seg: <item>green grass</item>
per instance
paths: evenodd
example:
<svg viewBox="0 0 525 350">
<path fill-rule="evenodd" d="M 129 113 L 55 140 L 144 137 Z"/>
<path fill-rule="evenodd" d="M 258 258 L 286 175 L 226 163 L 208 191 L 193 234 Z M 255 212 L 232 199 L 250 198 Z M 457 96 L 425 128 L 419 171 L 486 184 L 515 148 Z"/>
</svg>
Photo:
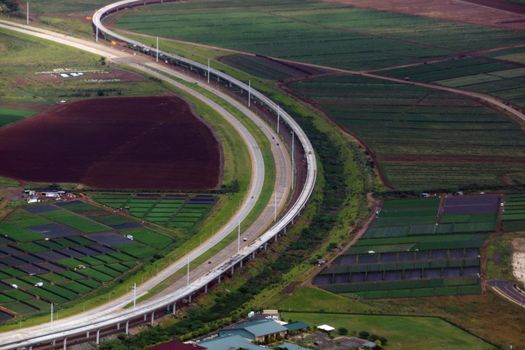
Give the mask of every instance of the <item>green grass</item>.
<svg viewBox="0 0 525 350">
<path fill-rule="evenodd" d="M 13 123 L 31 115 L 35 113 L 34 112 L 29 110 L 9 108 L 0 107 L 0 127 L 4 126 L 8 124 Z"/>
<path fill-rule="evenodd" d="M 78 99 L 96 97 L 102 94 L 106 96 L 138 96 L 162 94 L 164 90 L 159 84 L 146 80 L 140 81 L 88 82 L 90 75 L 96 72 L 111 73 L 114 69 L 113 67 L 103 66 L 98 62 L 99 57 L 62 45 L 0 28 L 0 65 L 2 69 L 0 73 L 0 106 L 4 103 L 24 104 L 24 110 L 31 110 L 34 104 L 52 105 L 62 100 Z M 67 80 L 55 77 L 51 74 L 44 72 L 51 72 L 55 69 L 69 69 L 87 72 L 83 78 Z M 4 118 L 0 115 L 0 127 Z M 9 122 L 13 117 L 6 117 Z M 8 51 L 9 55 L 3 54 Z"/>
<path fill-rule="evenodd" d="M 471 335 L 439 318 L 425 317 L 395 316 L 380 316 L 345 314 L 284 312 L 281 316 L 285 319 L 301 320 L 311 326 L 316 326 L 322 324 L 328 324 L 336 328 L 346 328 L 352 333 L 357 333 L 365 331 L 387 338 L 388 349 L 437 349 L 456 348 L 478 350 L 495 348 L 489 344 Z"/>
<path fill-rule="evenodd" d="M 521 37 L 516 33 L 470 25 L 391 13 L 365 10 L 342 5 L 311 1 L 290 0 L 286 1 L 230 1 L 213 2 L 201 1 L 142 7 L 128 12 L 129 14 L 119 18 L 116 24 L 121 28 L 153 35 L 157 35 L 261 54 L 332 66 L 356 69 L 385 66 L 412 62 L 442 56 L 458 51 L 484 48 L 518 42 Z"/>
</svg>

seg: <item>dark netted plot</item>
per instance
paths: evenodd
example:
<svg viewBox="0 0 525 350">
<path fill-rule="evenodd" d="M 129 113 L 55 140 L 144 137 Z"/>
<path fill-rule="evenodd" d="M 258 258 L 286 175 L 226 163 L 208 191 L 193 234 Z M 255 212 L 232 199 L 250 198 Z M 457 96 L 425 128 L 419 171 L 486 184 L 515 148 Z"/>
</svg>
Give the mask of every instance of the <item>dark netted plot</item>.
<svg viewBox="0 0 525 350">
<path fill-rule="evenodd" d="M 36 226 L 29 228 L 32 231 L 40 233 L 44 235 L 49 238 L 57 238 L 61 237 L 74 236 L 78 234 L 77 232 L 70 228 L 64 225 L 58 224 L 48 224 Z"/>
<path fill-rule="evenodd" d="M 0 175 L 28 181 L 66 183 L 80 183 L 97 188 L 162 189 L 207 189 L 217 187 L 220 177 L 221 161 L 219 145 L 211 130 L 193 114 L 189 105 L 182 99 L 172 96 L 160 97 L 110 98 L 86 100 L 60 105 L 40 115 L 0 129 Z"/>
<path fill-rule="evenodd" d="M 96 233 L 90 235 L 90 238 L 102 244 L 110 246 L 114 246 L 122 244 L 130 243 L 131 241 L 127 238 L 126 237 L 119 234 L 113 233 Z"/>
<path fill-rule="evenodd" d="M 30 206 L 25 209 L 31 213 L 35 213 L 35 214 L 53 211 L 58 210 L 58 208 L 52 205 L 33 205 L 35 206 Z"/>
</svg>

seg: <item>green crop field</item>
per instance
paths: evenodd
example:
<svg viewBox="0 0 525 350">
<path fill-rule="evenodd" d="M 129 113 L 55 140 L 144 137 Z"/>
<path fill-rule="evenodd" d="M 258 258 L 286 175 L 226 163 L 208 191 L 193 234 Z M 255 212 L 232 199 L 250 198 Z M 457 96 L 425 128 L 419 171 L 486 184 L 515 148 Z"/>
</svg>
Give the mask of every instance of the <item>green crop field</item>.
<svg viewBox="0 0 525 350">
<path fill-rule="evenodd" d="M 525 229 L 525 194 L 514 193 L 516 194 L 507 194 L 505 204 L 503 211 L 502 220 L 503 229 L 507 231 L 514 231 L 521 230 Z"/>
<path fill-rule="evenodd" d="M 134 9 L 116 21 L 120 28 L 154 35 L 158 35 L 272 56 L 337 67 L 357 69 L 395 65 L 448 55 L 456 51 L 479 49 L 518 42 L 521 38 L 518 33 L 419 17 L 360 9 L 347 6 L 316 1 L 289 0 L 285 1 L 238 0 L 209 2 L 201 1 L 160 5 Z"/>
<path fill-rule="evenodd" d="M 114 209 L 127 211 L 131 215 L 137 218 L 141 219 L 173 229 L 194 230 L 203 220 L 212 209 L 217 199 L 214 197 L 204 196 L 210 200 L 206 203 L 192 202 L 192 200 L 198 200 L 200 196 L 194 196 L 181 194 L 173 196 L 168 194 L 150 196 L 142 194 L 100 193 L 95 193 L 92 198 L 100 203 L 108 206 Z"/>
<path fill-rule="evenodd" d="M 493 95 L 520 107 L 525 107 L 525 89 L 523 88 L 525 81 L 525 69 L 522 63 L 514 63 L 506 61 L 495 61 L 495 58 L 467 58 L 464 59 L 390 70 L 382 73 L 389 76 L 427 82 L 433 82 L 441 85 Z"/>
<path fill-rule="evenodd" d="M 48 309 L 51 301 L 60 307 L 89 296 L 102 286 L 108 286 L 116 280 L 140 268 L 156 254 L 160 254 L 173 246 L 174 238 L 144 227 L 132 218 L 114 215 L 95 206 L 79 201 L 42 205 L 38 204 L 17 209 L 0 222 L 0 251 L 4 263 L 0 269 L 0 305 L 16 313 L 16 320 L 40 313 Z M 36 268 L 31 262 L 53 262 L 53 270 Z M 131 227 L 120 230 L 98 222 L 98 218 L 109 225 L 131 225 Z M 127 240 L 122 236 L 129 234 L 136 236 L 136 241 Z M 24 266 L 32 266 L 26 271 L 19 260 L 23 261 Z M 116 243 L 111 242 L 120 236 L 123 237 Z M 95 235 L 100 231 L 104 232 L 100 238 Z"/>
<path fill-rule="evenodd" d="M 411 86 L 362 77 L 344 76 L 319 78 L 290 84 L 293 91 L 316 104 L 343 128 L 363 140 L 371 149 L 387 182 L 398 190 L 450 189 L 473 186 L 494 186 L 506 184 L 515 177 L 517 183 L 522 183 L 517 174 L 525 174 L 525 167 L 522 162 L 499 161 L 498 157 L 525 157 L 525 141 L 522 130 L 509 119 L 475 101 L 447 93 Z"/>
<path fill-rule="evenodd" d="M 377 299 L 388 298 L 405 298 L 479 294 L 481 290 L 479 282 L 480 264 L 480 250 L 490 232 L 496 229 L 497 212 L 500 196 L 487 195 L 434 198 L 385 200 L 380 209 L 376 211 L 376 217 L 363 236 L 329 266 L 324 268 L 313 281 L 320 287 L 353 298 Z"/>
</svg>

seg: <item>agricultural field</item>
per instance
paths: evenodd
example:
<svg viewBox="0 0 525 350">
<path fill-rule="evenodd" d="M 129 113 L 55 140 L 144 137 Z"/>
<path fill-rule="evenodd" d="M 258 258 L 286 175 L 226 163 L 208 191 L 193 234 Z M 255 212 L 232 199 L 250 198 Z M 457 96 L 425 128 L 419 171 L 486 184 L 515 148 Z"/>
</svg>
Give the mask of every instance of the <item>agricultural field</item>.
<svg viewBox="0 0 525 350">
<path fill-rule="evenodd" d="M 525 108 L 525 63 L 511 62 L 507 60 L 499 60 L 495 58 L 480 58 L 468 58 L 432 64 L 421 65 L 412 67 L 389 70 L 380 73 L 390 76 L 418 81 L 428 82 L 432 82 L 440 85 L 492 95 L 520 107 Z M 507 55 L 497 56 L 504 57 Z"/>
<path fill-rule="evenodd" d="M 211 129 L 193 113 L 187 101 L 175 96 L 160 96 L 156 97 L 125 97 L 84 100 L 58 105 L 35 117 L 26 119 L 7 128 L 0 129 L 0 175 L 25 181 L 59 183 L 79 183 L 93 188 L 126 189 L 165 189 L 200 190 L 214 188 L 219 185 L 221 168 L 221 147 Z"/>
<path fill-rule="evenodd" d="M 118 193 L 97 193 L 92 196 L 95 201 L 110 207 L 116 210 L 122 210 L 137 218 L 173 229 L 193 230 L 207 215 L 213 207 L 216 201 L 215 196 L 207 195 L 198 195 L 170 194 L 166 193 L 162 194 L 156 194 L 138 193 L 134 194 Z"/>
<path fill-rule="evenodd" d="M 282 62 L 261 56 L 254 56 L 242 54 L 236 54 L 232 55 L 227 55 L 220 58 L 220 61 L 232 67 L 263 79 L 270 80 L 283 81 L 289 79 L 297 79 L 311 77 L 311 76 L 325 73 L 324 70 L 295 63 L 288 63 Z"/>
<path fill-rule="evenodd" d="M 495 230 L 500 200 L 499 195 L 480 195 L 476 196 L 451 196 L 442 198 L 389 200 L 385 201 L 364 236 L 326 268 L 314 279 L 314 283 L 323 288 L 347 296 L 373 299 L 378 298 L 397 298 L 476 294 L 480 292 L 479 280 L 480 268 L 480 248 L 487 237 L 487 233 Z"/>
<path fill-rule="evenodd" d="M 130 272 L 135 271 L 155 256 L 174 245 L 174 238 L 145 227 L 136 220 L 109 212 L 80 201 L 70 201 L 53 204 L 37 204 L 17 209 L 0 223 L 0 306 L 5 308 L 0 317 L 4 320 L 49 312 L 50 303 L 54 303 L 56 309 L 93 292 L 98 288 L 107 286 L 117 279 L 121 279 Z"/>
<path fill-rule="evenodd" d="M 503 212 L 502 219 L 502 226 L 503 230 L 508 231 L 525 230 L 525 194 L 519 194 L 510 194 L 506 195 Z"/>
<path fill-rule="evenodd" d="M 356 76 L 332 76 L 290 83 L 289 88 L 299 96 L 310 101 L 322 110 L 342 128 L 367 144 L 385 178 L 387 184 L 396 189 L 405 190 L 453 189 L 471 187 L 493 186 L 522 183 L 525 166 L 522 161 L 525 156 L 525 138 L 522 130 L 508 118 L 475 101 L 451 94 L 414 86 Z"/>
<path fill-rule="evenodd" d="M 357 69 L 377 68 L 426 60 L 452 54 L 458 51 L 481 49 L 517 43 L 523 38 L 517 33 L 465 24 L 436 20 L 421 17 L 360 9 L 345 5 L 316 1 L 289 0 L 285 1 L 267 1 L 253 0 L 248 2 L 238 0 L 234 1 L 199 1 L 149 6 L 132 10 L 117 19 L 116 26 L 123 29 L 206 44 L 265 55 L 340 68 Z"/>
<path fill-rule="evenodd" d="M 62 100 L 66 100 L 105 96 L 137 96 L 162 94 L 165 90 L 158 84 L 150 81 L 135 73 L 128 72 L 106 64 L 99 57 L 62 45 L 0 29 L 0 96 L 0 107 L 4 104 L 24 104 L 23 110 L 42 110 L 45 106 L 54 104 Z M 71 72 L 82 72 L 82 76 L 70 76 Z M 60 73 L 68 74 L 67 78 L 62 77 Z M 9 55 L 4 54 L 9 51 Z"/>
</svg>

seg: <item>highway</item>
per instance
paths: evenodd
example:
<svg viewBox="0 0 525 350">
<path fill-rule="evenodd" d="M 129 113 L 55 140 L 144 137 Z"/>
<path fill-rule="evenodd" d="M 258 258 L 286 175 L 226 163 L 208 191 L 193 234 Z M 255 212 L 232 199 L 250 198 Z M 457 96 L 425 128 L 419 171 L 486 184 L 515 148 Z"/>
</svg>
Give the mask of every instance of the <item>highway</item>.
<svg viewBox="0 0 525 350">
<path fill-rule="evenodd" d="M 124 322 L 137 315 L 142 315 L 186 297 L 216 279 L 228 269 L 239 263 L 241 259 L 254 253 L 263 245 L 282 231 L 300 212 L 306 203 L 315 185 L 316 170 L 315 155 L 305 134 L 289 115 L 282 111 L 282 117 L 296 133 L 298 139 L 305 151 L 308 168 L 308 174 L 306 183 L 296 202 L 291 205 L 291 209 L 279 219 L 275 226 L 260 235 L 272 222 L 275 208 L 271 205 L 267 206 L 259 218 L 243 234 L 247 239 L 240 252 L 236 252 L 238 243 L 234 242 L 212 259 L 213 264 L 195 269 L 191 275 L 191 284 L 183 286 L 180 280 L 164 292 L 132 309 L 122 310 L 123 306 L 131 302 L 131 293 L 85 313 L 55 322 L 11 332 L 0 334 L 0 349 L 9 349 L 25 346 L 93 330 L 119 322 Z M 25 26 L 0 20 L 0 28 L 5 28 L 71 46 L 116 60 L 126 61 L 135 68 L 154 76 L 190 93 L 218 111 L 231 123 L 237 122 L 242 136 L 249 145 L 255 177 L 250 186 L 250 194 L 243 203 L 240 209 L 225 227 L 189 254 L 190 260 L 194 260 L 209 249 L 232 231 L 243 218 L 247 216 L 258 197 L 264 176 L 264 167 L 257 144 L 247 136 L 246 131 L 242 132 L 242 124 L 216 103 L 201 94 L 174 80 L 173 77 L 197 84 L 234 105 L 256 123 L 272 142 L 272 150 L 278 171 L 276 175 L 276 193 L 279 208 L 283 208 L 288 196 L 292 175 L 289 156 L 282 146 L 278 147 L 273 140 L 278 138 L 274 131 L 250 110 L 231 97 L 212 87 L 199 82 L 191 76 L 174 71 L 166 66 L 149 62 L 136 62 L 137 58 L 125 52 L 84 40 L 45 30 Z M 186 265 L 187 257 L 184 257 L 139 287 L 139 295 L 143 294 L 166 278 Z M 261 100 L 269 100 L 270 107 L 277 108 L 276 104 L 253 89 L 253 94 Z M 224 72 L 220 74 L 224 80 Z"/>
<path fill-rule="evenodd" d="M 197 248 L 171 265 L 149 280 L 139 286 L 137 293 L 139 297 L 145 294 L 152 288 L 179 270 L 185 268 L 188 260 L 194 260 L 207 251 L 237 228 L 238 223 L 243 221 L 251 211 L 260 195 L 264 180 L 265 168 L 262 154 L 256 141 L 247 129 L 230 113 L 216 103 L 205 96 L 172 79 L 163 76 L 150 69 L 137 64 L 130 64 L 135 68 L 161 79 L 194 96 L 214 109 L 238 131 L 248 148 L 252 162 L 252 176 L 250 187 L 244 200 L 239 209 L 226 225 Z M 64 319 L 53 323 L 21 330 L 16 332 L 18 337 L 26 337 L 32 335 L 37 331 L 46 331 L 50 328 L 59 329 L 62 324 L 67 325 L 73 323 L 96 319 L 103 315 L 112 313 L 133 301 L 133 296 L 131 292 L 126 295 L 111 301 L 86 313 Z M 278 204 L 282 207 L 287 199 L 287 195 L 291 180 L 291 167 L 288 154 L 272 142 L 272 151 L 278 171 L 276 178 L 280 186 L 279 190 L 281 194 Z M 133 57 L 131 55 L 97 47 L 89 43 L 85 43 L 79 39 L 74 39 L 72 46 L 101 55 L 106 55 L 114 59 Z M 67 43 L 70 37 L 62 38 L 63 35 L 46 31 L 37 34 L 37 36 L 47 40 L 57 38 L 57 42 Z M 257 227 L 246 230 L 244 236 L 254 236 L 260 228 L 261 220 L 257 219 Z M 264 128 L 265 133 L 270 141 L 276 136 L 270 128 Z M 17 31 L 27 34 L 32 34 L 25 28 L 17 27 Z M 259 126 L 263 123 L 252 113 L 251 117 Z M 10 336 L 10 332 L 0 335 L 1 341 Z M 267 222 L 269 216 L 273 217 L 273 214 L 266 213 L 263 219 Z M 4 23 L 0 23 L 1 28 L 11 28 Z M 152 65 L 156 67 L 162 69 L 161 65 Z"/>
</svg>

